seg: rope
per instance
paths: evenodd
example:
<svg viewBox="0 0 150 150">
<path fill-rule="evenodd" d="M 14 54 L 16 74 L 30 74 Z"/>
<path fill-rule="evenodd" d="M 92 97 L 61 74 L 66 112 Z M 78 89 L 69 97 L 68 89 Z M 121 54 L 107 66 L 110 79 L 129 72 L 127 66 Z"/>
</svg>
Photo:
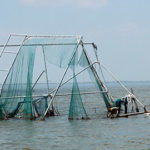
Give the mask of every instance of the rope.
<svg viewBox="0 0 150 150">
<path fill-rule="evenodd" d="M 145 111 L 145 105 L 141 102 L 139 101 L 141 100 L 137 99 L 137 97 L 128 90 L 127 87 L 126 87 L 116 78 L 112 72 L 108 70 L 105 66 L 101 64 L 102 67 L 112 76 L 114 80 L 120 84 L 127 92 L 135 97 L 137 101 L 144 109 Z"/>
</svg>

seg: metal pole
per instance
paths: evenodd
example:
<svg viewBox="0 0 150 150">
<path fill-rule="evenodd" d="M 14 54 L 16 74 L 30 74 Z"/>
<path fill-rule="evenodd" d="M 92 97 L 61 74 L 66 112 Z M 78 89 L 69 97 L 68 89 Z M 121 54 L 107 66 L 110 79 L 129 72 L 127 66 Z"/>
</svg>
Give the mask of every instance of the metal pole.
<svg viewBox="0 0 150 150">
<path fill-rule="evenodd" d="M 113 75 L 113 73 L 108 70 L 105 66 L 101 64 L 102 67 L 113 77 L 115 81 L 119 83 L 129 94 L 133 95 L 120 81 Z M 145 105 L 142 103 L 135 97 L 138 103 L 145 109 Z M 134 95 L 134 96 L 135 96 L 136 95 Z"/>
<path fill-rule="evenodd" d="M 61 85 L 60 87 L 67 83 L 75 77 L 83 72 L 90 67 L 97 63 L 100 63 L 98 62 L 94 62 L 94 63 L 85 68 L 73 76 L 62 84 Z M 55 89 L 53 90 L 48 94 L 54 93 L 53 92 L 57 89 Z M 107 92 L 107 91 L 106 90 L 106 92 Z"/>
<path fill-rule="evenodd" d="M 39 76 L 33 86 L 32 89 L 33 90 L 38 81 L 41 77 L 45 71 L 43 71 Z"/>
<path fill-rule="evenodd" d="M 4 46 L 4 47 L 0 55 L 0 57 L 1 57 L 9 41 L 11 37 L 11 35 L 10 35 L 5 45 Z"/>
<path fill-rule="evenodd" d="M 30 98 L 30 96 L 15 96 L 13 97 L 0 97 L 3 99 L 11 99 L 24 98 Z M 92 92 L 82 92 L 79 94 L 90 94 L 103 93 L 107 93 L 107 91 L 94 91 Z M 63 96 L 72 95 L 72 93 L 65 93 L 63 94 L 58 94 L 54 96 Z M 43 97 L 43 95 L 33 95 L 32 98 L 38 98 Z M 75 94 L 76 96 L 76 93 Z"/>
<path fill-rule="evenodd" d="M 139 113 L 139 109 L 135 99 L 132 101 L 132 109 L 133 107 L 133 103 L 134 103 L 136 108 L 135 108 L 137 113 L 138 111 Z M 131 93 L 134 95 L 133 89 L 131 87 Z"/>
<path fill-rule="evenodd" d="M 61 80 L 55 91 L 54 95 L 50 101 L 48 106 L 42 118 L 43 120 L 45 117 L 45 116 L 47 113 L 53 101 L 53 100 L 57 93 L 59 88 L 60 88 L 60 87 L 65 76 L 67 71 L 68 71 L 69 67 L 69 64 L 65 71 Z"/>
<path fill-rule="evenodd" d="M 86 57 L 89 63 L 92 67 L 91 69 L 93 70 L 94 74 L 97 79 L 101 84 L 103 88 L 107 91 L 106 87 L 104 85 L 100 79 L 94 67 L 94 66 L 91 65 L 92 63 L 89 58 L 87 54 L 86 50 L 82 42 L 81 45 L 85 54 Z"/>
<path fill-rule="evenodd" d="M 94 74 L 97 79 L 101 84 L 104 89 L 105 89 L 105 87 L 99 77 L 94 67 L 93 65 L 91 69 L 93 70 Z M 88 56 L 85 48 L 83 43 L 81 43 L 81 45 L 85 54 L 86 57 L 89 64 L 91 65 L 92 63 Z"/>
<path fill-rule="evenodd" d="M 76 43 L 48 43 L 44 44 L 26 44 L 22 46 L 47 46 L 60 45 L 76 45 Z M 0 45 L 0 47 L 19 47 L 22 45 L 18 44 L 9 44 L 5 45 Z M 86 43 L 82 43 L 85 45 L 92 45 L 92 43 L 84 42 Z M 4 53 L 8 52 L 7 53 L 9 52 L 14 53 L 10 51 L 7 51 Z"/>
<path fill-rule="evenodd" d="M 4 82 L 1 89 L 3 89 L 4 85 L 5 84 L 11 69 L 13 66 L 15 62 L 20 51 L 22 47 L 26 40 L 28 40 L 29 37 L 25 37 L 21 45 L 15 58 L 9 70 Z M 1 93 L 2 91 L 3 90 L 0 91 Z"/>
<path fill-rule="evenodd" d="M 76 38 L 81 39 L 82 36 L 80 35 L 76 36 L 78 35 L 33 35 L 19 34 L 10 34 L 13 36 L 24 36 L 37 37 L 58 37 L 56 38 L 60 37 L 65 38 L 63 37 L 68 38 Z"/>
<path fill-rule="evenodd" d="M 27 38 L 27 35 L 25 34 L 9 34 L 12 36 L 26 36 Z M 29 36 L 28 35 L 28 37 L 29 37 Z"/>
<path fill-rule="evenodd" d="M 99 62 L 96 62 L 91 65 L 85 68 L 73 76 L 62 84 L 61 83 L 60 87 L 67 83 L 75 77 L 82 73 L 83 72 L 90 67 Z M 5 98 L 24 98 L 27 96 L 16 96 L 14 97 L 2 97 Z M 32 88 L 32 91 L 34 87 L 39 79 L 45 71 L 43 71 L 38 78 Z M 31 96 L 34 97 L 41 97 L 44 95 L 33 95 L 35 96 Z M 99 91 L 99 93 L 106 93 L 109 91 Z M 52 91 L 48 93 L 50 94 L 56 91 L 56 89 L 55 89 Z M 58 96 L 57 94 L 56 96 Z M 86 93 L 86 92 L 85 91 L 85 93 Z"/>
<path fill-rule="evenodd" d="M 6 69 L 1 69 L 0 71 L 4 72 L 8 72 L 10 70 Z"/>
<path fill-rule="evenodd" d="M 10 51 L 5 51 L 2 53 L 7 53 L 14 54 L 18 54 L 16 52 Z"/>
<path fill-rule="evenodd" d="M 48 106 L 42 118 L 43 119 L 44 119 L 53 101 L 56 94 L 57 94 L 58 90 L 59 89 L 66 74 L 69 68 L 71 62 L 75 54 L 78 49 L 79 44 L 81 40 L 81 38 L 78 42 L 77 48 L 76 49 L 70 61 L 70 62 L 67 67 L 65 71 L 59 84 L 58 87 L 57 87 L 55 92 L 54 95 L 50 101 Z"/>
<path fill-rule="evenodd" d="M 99 62 L 96 62 L 91 65 L 85 68 L 73 76 L 65 82 L 64 83 L 59 86 L 61 87 L 62 86 L 71 80 L 75 77 L 77 76 L 90 67 Z M 4 98 L 9 98 L 7 99 L 14 98 L 24 98 L 27 96 L 17 96 L 13 97 L 1 97 Z M 109 91 L 96 91 L 97 94 L 98 93 L 106 93 Z M 31 97 L 43 97 L 43 95 L 34 95 Z M 89 93 L 95 93 L 95 92 L 81 92 L 82 94 L 86 93 L 84 94 Z M 40 75 L 38 79 L 35 81 L 37 81 L 45 71 L 43 71 Z M 56 91 L 57 88 L 55 89 L 48 94 L 50 94 Z M 36 84 L 34 84 L 32 88 L 33 89 L 35 85 Z M 60 96 L 58 95 L 57 95 L 55 96 Z M 34 82 L 36 83 L 38 82 Z"/>
<path fill-rule="evenodd" d="M 104 84 L 103 84 L 105 88 L 105 90 L 106 90 L 109 92 L 107 93 L 111 98 L 113 101 L 113 98 L 111 94 L 108 90 L 107 86 L 106 85 L 106 81 L 101 67 L 99 59 L 97 53 L 97 47 L 93 42 L 92 45 L 93 46 L 96 58 L 99 63 L 98 65 L 99 67 L 99 71 L 101 74 L 104 81 Z"/>
<path fill-rule="evenodd" d="M 91 92 L 80 92 L 81 95 L 85 95 L 88 94 L 86 95 L 91 94 L 103 93 L 107 93 L 107 91 L 95 91 Z M 55 96 L 66 96 L 71 95 L 73 94 L 71 93 L 67 93 L 63 94 L 59 94 Z M 78 95 L 80 93 L 74 93 L 73 95 Z"/>
<path fill-rule="evenodd" d="M 100 79 L 95 68 L 94 67 L 93 65 L 91 68 L 93 72 L 96 79 L 97 79 L 100 84 L 102 88 L 102 90 L 107 91 L 107 89 L 104 85 L 102 81 Z M 85 48 L 82 42 L 81 45 L 82 47 L 88 62 L 90 65 L 92 64 L 88 56 Z M 111 99 L 108 94 L 107 92 L 105 95 L 105 96 L 108 100 L 109 105 L 111 106 L 112 105 L 111 100 Z"/>
<path fill-rule="evenodd" d="M 45 71 L 46 77 L 47 87 L 47 91 L 49 94 L 49 88 L 48 75 L 47 71 L 46 60 L 45 56 L 44 47 L 42 45 L 43 56 L 44 60 Z"/>
<path fill-rule="evenodd" d="M 99 59 L 97 53 L 97 46 L 93 43 L 92 42 L 93 49 L 94 47 L 94 51 L 96 58 L 97 62 L 99 62 L 99 67 L 100 73 L 101 73 L 104 80 L 104 83 L 106 83 L 104 76 L 104 75 L 101 68 Z M 105 84 L 105 88 L 108 90 L 106 86 Z"/>
</svg>

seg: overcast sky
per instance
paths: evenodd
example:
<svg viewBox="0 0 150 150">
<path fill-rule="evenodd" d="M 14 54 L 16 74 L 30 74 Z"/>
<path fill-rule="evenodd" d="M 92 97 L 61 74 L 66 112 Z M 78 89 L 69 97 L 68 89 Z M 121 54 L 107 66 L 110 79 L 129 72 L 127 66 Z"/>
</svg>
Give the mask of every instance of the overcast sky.
<svg viewBox="0 0 150 150">
<path fill-rule="evenodd" d="M 0 44 L 3 44 L 6 40 L 10 33 L 19 33 L 39 35 L 55 35 L 53 34 L 62 35 L 83 35 L 85 41 L 91 42 L 95 42 L 97 44 L 99 52 L 99 56 L 103 64 L 105 64 L 120 80 L 124 80 L 141 81 L 150 80 L 150 0 L 0 0 Z"/>
</svg>

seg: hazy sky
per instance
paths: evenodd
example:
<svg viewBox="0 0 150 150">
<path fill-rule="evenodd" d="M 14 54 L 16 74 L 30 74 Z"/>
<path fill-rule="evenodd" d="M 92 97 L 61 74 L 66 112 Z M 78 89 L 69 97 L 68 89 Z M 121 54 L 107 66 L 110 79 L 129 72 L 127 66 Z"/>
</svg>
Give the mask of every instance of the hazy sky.
<svg viewBox="0 0 150 150">
<path fill-rule="evenodd" d="M 39 35 L 63 34 L 64 35 L 83 35 L 85 41 L 90 41 L 94 42 L 97 44 L 99 52 L 99 56 L 104 64 L 121 80 L 150 80 L 150 0 L 0 0 L 0 44 L 2 44 L 7 38 L 10 33 L 21 33 Z"/>
</svg>

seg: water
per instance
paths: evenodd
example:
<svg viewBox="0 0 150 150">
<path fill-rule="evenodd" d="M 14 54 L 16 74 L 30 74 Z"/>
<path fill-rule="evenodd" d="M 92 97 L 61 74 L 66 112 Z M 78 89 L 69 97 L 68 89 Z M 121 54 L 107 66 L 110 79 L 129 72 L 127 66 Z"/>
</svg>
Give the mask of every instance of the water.
<svg viewBox="0 0 150 150">
<path fill-rule="evenodd" d="M 93 117 L 89 120 L 82 120 L 68 121 L 66 113 L 62 115 L 54 117 L 48 118 L 44 121 L 32 121 L 16 119 L 12 119 L 5 121 L 0 121 L 0 149 L 5 150 L 5 149 L 9 150 L 21 150 L 19 149 L 28 150 L 51 150 L 49 149 L 58 150 L 106 150 L 136 150 L 146 150 L 150 149 L 150 117 L 145 117 L 144 115 L 134 116 L 126 118 L 110 119 L 106 118 L 106 112 L 103 100 L 97 106 L 96 110 L 94 110 Z M 130 88 L 132 87 L 136 96 L 140 99 L 150 108 L 150 82 L 126 82 L 125 84 Z M 123 92 L 121 88 L 117 86 L 112 83 L 111 82 L 109 86 L 113 95 L 116 96 Z M 93 100 L 98 98 L 94 96 L 89 98 L 89 102 L 92 101 L 91 104 L 93 104 L 93 109 L 95 106 Z M 88 103 L 86 107 L 89 107 Z"/>
</svg>

